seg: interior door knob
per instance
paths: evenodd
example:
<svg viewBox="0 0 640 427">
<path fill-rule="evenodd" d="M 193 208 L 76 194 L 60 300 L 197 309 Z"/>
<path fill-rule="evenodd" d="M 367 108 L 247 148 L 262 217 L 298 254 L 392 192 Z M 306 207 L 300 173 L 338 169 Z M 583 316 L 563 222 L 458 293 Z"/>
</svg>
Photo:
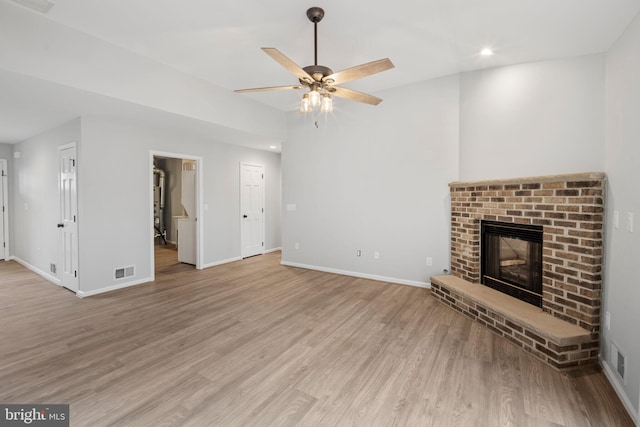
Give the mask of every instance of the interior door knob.
<svg viewBox="0 0 640 427">
<path fill-rule="evenodd" d="M 57 228 L 63 228 L 64 226 L 64 224 L 63 223 L 59 223 L 58 225 L 57 223 Z"/>
<path fill-rule="evenodd" d="M 243 215 L 243 218 L 248 218 L 248 215 L 244 214 L 246 215 Z"/>
</svg>

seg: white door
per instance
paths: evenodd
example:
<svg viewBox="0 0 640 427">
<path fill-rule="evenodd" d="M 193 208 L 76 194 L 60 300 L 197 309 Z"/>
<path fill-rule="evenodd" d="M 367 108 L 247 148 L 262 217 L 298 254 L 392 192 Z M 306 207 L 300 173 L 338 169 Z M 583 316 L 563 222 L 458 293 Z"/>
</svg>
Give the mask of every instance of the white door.
<svg viewBox="0 0 640 427">
<path fill-rule="evenodd" d="M 241 170 L 241 256 L 244 258 L 264 253 L 264 165 L 249 164 L 241 163 Z"/>
<path fill-rule="evenodd" d="M 195 161 L 182 159 L 182 179 L 181 204 L 188 218 L 177 220 L 178 254 L 178 260 L 183 263 L 197 265 L 197 225 L 196 206 L 197 166 Z"/>
<path fill-rule="evenodd" d="M 62 286 L 66 287 L 74 292 L 78 290 L 78 238 L 77 233 L 78 229 L 77 224 L 77 167 L 76 144 L 72 143 L 59 148 L 59 181 L 60 203 L 60 222 L 58 225 L 61 231 L 61 262 L 60 277 Z"/>
<path fill-rule="evenodd" d="M 0 217 L 0 259 L 8 259 L 9 254 L 8 253 L 9 249 L 7 239 L 8 241 L 8 195 L 7 190 L 8 192 L 7 160 L 3 159 L 0 159 L 0 204 L 1 208 Z"/>
</svg>

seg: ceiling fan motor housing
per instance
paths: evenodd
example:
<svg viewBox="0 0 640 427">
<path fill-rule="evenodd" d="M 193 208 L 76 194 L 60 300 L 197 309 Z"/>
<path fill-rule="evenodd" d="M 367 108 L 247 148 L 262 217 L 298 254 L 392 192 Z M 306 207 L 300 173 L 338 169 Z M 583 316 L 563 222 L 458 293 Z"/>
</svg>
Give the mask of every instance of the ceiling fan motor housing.
<svg viewBox="0 0 640 427">
<path fill-rule="evenodd" d="M 315 81 L 319 83 L 323 81 L 323 78 L 332 74 L 334 72 L 329 68 L 325 66 L 319 65 L 311 65 L 303 68 L 303 70 L 309 74 Z M 300 84 L 305 84 L 307 83 L 300 78 Z M 324 83 L 330 84 L 330 82 L 326 81 Z"/>
</svg>

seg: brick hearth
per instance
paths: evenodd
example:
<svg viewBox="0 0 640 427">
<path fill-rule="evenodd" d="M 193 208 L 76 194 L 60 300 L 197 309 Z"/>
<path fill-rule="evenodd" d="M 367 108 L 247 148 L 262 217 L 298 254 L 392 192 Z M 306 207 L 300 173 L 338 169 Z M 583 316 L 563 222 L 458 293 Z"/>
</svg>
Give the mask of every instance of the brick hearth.
<svg viewBox="0 0 640 427">
<path fill-rule="evenodd" d="M 581 344 L 563 348 L 560 353 L 552 340 L 537 340 L 521 330 L 522 324 L 513 329 L 511 321 L 503 322 L 504 328 L 492 328 L 494 332 L 507 337 L 554 367 L 562 369 L 594 362 L 597 358 L 599 341 L 603 250 L 603 224 L 605 177 L 602 172 L 473 182 L 455 182 L 450 184 L 451 198 L 451 274 L 472 283 L 480 282 L 480 220 L 539 225 L 543 225 L 543 313 L 584 329 L 592 337 L 586 343 L 583 337 Z M 459 310 L 465 308 L 446 299 L 438 280 L 432 280 L 433 296 L 450 305 L 457 305 Z"/>
</svg>

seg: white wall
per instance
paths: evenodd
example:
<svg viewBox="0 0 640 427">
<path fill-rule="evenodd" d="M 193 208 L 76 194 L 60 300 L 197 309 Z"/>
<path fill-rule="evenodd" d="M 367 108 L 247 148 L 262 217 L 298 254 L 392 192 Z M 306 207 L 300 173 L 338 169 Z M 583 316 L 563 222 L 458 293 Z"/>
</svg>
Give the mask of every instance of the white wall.
<svg viewBox="0 0 640 427">
<path fill-rule="evenodd" d="M 60 266 L 60 232 L 57 227 L 60 217 L 58 170 L 58 147 L 74 141 L 80 143 L 80 118 L 25 141 L 13 145 L 13 150 L 20 153 L 20 158 L 13 158 L 13 169 L 9 176 L 11 212 L 10 223 L 11 255 L 40 273 L 47 275 L 53 280 L 57 281 L 57 275 L 50 273 L 50 262 Z"/>
<path fill-rule="evenodd" d="M 192 76 L 51 20 L 44 16 L 8 2 L 0 2 L 0 68 L 9 71 L 122 100 L 244 132 L 251 136 L 279 141 L 284 138 L 284 113 L 198 78 Z"/>
<path fill-rule="evenodd" d="M 80 153 L 78 182 L 79 186 L 80 292 L 89 293 L 120 285 L 114 278 L 114 268 L 136 266 L 136 277 L 129 278 L 131 282 L 145 280 L 152 275 L 150 258 L 152 243 L 150 236 L 150 150 L 202 157 L 204 177 L 203 190 L 203 204 L 208 204 L 209 209 L 201 219 L 204 229 L 203 265 L 236 258 L 240 256 L 239 165 L 241 161 L 265 163 L 266 175 L 266 249 L 279 248 L 280 154 L 203 140 L 161 129 L 93 117 L 83 117 L 82 134 L 83 142 Z"/>
<path fill-rule="evenodd" d="M 9 162 L 12 157 L 12 145 L 10 144 L 0 143 L 0 159 L 5 159 Z"/>
<path fill-rule="evenodd" d="M 615 375 L 610 375 L 615 385 L 625 393 L 628 398 L 626 403 L 633 406 L 637 417 L 640 383 L 640 334 L 636 328 L 640 323 L 640 287 L 638 283 L 640 276 L 640 228 L 636 225 L 633 233 L 627 232 L 627 213 L 632 212 L 637 225 L 640 218 L 640 199 L 638 189 L 640 181 L 640 77 L 640 16 L 637 16 L 626 31 L 607 54 L 606 97 L 606 141 L 605 168 L 608 178 L 606 229 L 606 256 L 603 312 L 611 312 L 611 330 L 603 328 L 601 352 L 606 366 L 615 372 L 615 366 L 611 366 L 610 343 L 615 343 L 626 357 L 626 379 L 623 384 Z M 620 228 L 613 228 L 613 211 L 620 211 Z"/>
<path fill-rule="evenodd" d="M 599 171 L 603 171 L 604 143 L 604 55 L 599 54 L 573 58 L 516 65 L 461 74 L 460 137 L 460 181 Z"/>
<path fill-rule="evenodd" d="M 336 111 L 315 128 L 312 119 L 292 112 L 288 121 L 288 136 L 282 150 L 283 174 L 283 262 L 391 279 L 412 284 L 427 284 L 431 275 L 440 274 L 449 263 L 449 212 L 448 183 L 457 178 L 459 81 L 457 75 L 407 86 L 378 94 L 385 100 L 376 107 L 336 99 Z M 428 256 L 433 258 L 433 266 L 428 268 L 425 261 Z M 296 211 L 286 210 L 286 204 L 296 204 Z M 379 259 L 374 259 L 374 251 L 380 251 Z M 362 257 L 355 257 L 358 249 L 362 251 Z"/>
<path fill-rule="evenodd" d="M 558 174 L 604 170 L 604 54 L 580 57 L 526 64 L 465 73 L 389 91 L 383 94 L 384 102 L 375 108 L 343 102 L 341 111 L 337 111 L 317 130 L 310 119 L 291 114 L 288 121 L 288 137 L 283 149 L 283 206 L 296 203 L 297 211 L 283 211 L 283 262 L 427 283 L 430 274 L 439 274 L 448 265 L 449 238 L 448 181 Z M 434 267 L 426 268 L 426 256 L 434 257 Z M 363 250 L 363 257 L 357 258 L 354 254 L 357 249 Z M 380 260 L 372 259 L 375 250 L 380 251 Z"/>
</svg>

